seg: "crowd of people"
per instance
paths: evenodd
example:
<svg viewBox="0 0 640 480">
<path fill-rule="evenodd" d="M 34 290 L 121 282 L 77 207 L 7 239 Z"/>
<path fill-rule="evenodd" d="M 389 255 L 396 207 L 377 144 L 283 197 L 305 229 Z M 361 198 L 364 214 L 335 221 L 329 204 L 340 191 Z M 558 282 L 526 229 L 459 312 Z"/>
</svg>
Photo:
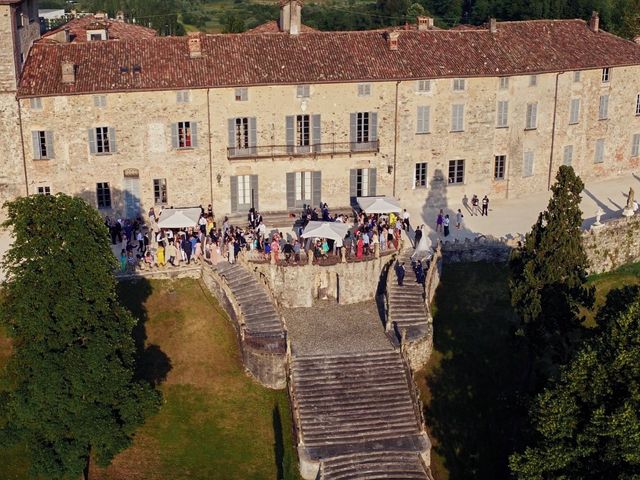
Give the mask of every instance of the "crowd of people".
<svg viewBox="0 0 640 480">
<path fill-rule="evenodd" d="M 278 231 L 268 231 L 261 214 L 253 208 L 248 212 L 246 224 L 241 227 L 232 225 L 228 217 L 224 217 L 221 222 L 215 217 L 211 205 L 205 210 L 202 206 L 198 222 L 192 227 L 181 229 L 161 228 L 158 223 L 162 217 L 163 210 L 151 208 L 148 213 L 146 222 L 141 218 L 131 220 L 106 217 L 105 221 L 112 244 L 120 249 L 120 271 L 126 273 L 141 269 L 150 269 L 199 263 L 205 258 L 214 263 L 225 261 L 234 263 L 241 251 L 250 252 L 251 258 L 265 261 L 273 258 L 276 263 L 296 264 L 308 261 L 311 255 L 316 263 L 334 257 L 338 259 L 343 255 L 350 260 L 362 260 L 371 256 L 399 248 L 402 230 L 410 228 L 408 212 L 400 216 L 393 213 L 386 215 L 359 213 L 352 217 L 343 213 L 331 213 L 326 203 L 317 208 L 306 206 L 296 218 L 294 228 L 290 234 L 286 235 Z M 344 238 L 334 240 L 326 238 L 302 238 L 302 233 L 310 221 L 340 222 L 351 226 Z"/>
</svg>

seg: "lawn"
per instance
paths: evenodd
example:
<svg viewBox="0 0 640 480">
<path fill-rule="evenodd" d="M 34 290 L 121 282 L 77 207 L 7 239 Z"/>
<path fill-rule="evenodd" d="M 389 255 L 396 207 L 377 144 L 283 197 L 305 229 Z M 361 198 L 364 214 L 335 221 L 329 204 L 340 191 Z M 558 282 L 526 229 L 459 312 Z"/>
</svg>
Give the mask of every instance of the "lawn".
<svg viewBox="0 0 640 480">
<path fill-rule="evenodd" d="M 517 390 L 522 383 L 524 355 L 513 335 L 514 315 L 510 302 L 508 287 L 508 267 L 504 264 L 471 263 L 444 265 L 442 278 L 434 302 L 434 351 L 425 370 L 415 375 L 425 404 L 425 418 L 434 447 L 432 451 L 432 467 L 436 480 L 489 479 L 508 479 L 507 458 L 517 445 L 519 428 L 525 426 L 526 410 L 520 403 Z M 593 323 L 594 312 L 604 303 L 607 293 L 613 288 L 640 284 L 640 262 L 609 273 L 591 276 L 587 282 L 596 288 L 596 303 L 593 311 L 585 311 L 588 325 Z"/>
<path fill-rule="evenodd" d="M 291 419 L 286 391 L 274 391 L 260 386 L 246 375 L 242 366 L 233 328 L 215 300 L 197 281 L 184 279 L 173 282 L 147 281 L 119 285 L 121 299 L 142 322 L 134 334 L 143 353 L 139 374 L 158 381 L 164 397 L 161 409 L 138 430 L 133 445 L 116 457 L 107 469 L 92 468 L 91 480 L 220 479 L 297 479 L 297 465 L 292 444 Z M 12 467 L 13 478 L 26 478 L 24 456 L 11 453 L 17 465 Z M 0 451 L 0 464 L 10 458 L 9 453 Z M 4 470 L 1 477 L 6 478 Z"/>
</svg>

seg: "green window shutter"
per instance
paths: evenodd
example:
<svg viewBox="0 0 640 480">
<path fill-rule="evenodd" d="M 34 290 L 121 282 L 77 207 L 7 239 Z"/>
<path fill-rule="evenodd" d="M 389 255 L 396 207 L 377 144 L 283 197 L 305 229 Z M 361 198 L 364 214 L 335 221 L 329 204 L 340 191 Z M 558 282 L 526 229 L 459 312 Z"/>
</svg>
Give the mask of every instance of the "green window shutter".
<svg viewBox="0 0 640 480">
<path fill-rule="evenodd" d="M 377 171 L 377 169 L 375 168 L 369 168 L 369 193 L 368 191 L 369 196 L 375 196 L 376 194 Z"/>
<path fill-rule="evenodd" d="M 237 176 L 230 176 L 230 188 L 231 212 L 234 213 L 238 211 L 238 180 Z"/>
<path fill-rule="evenodd" d="M 287 208 L 295 208 L 295 173 L 286 173 L 286 194 Z"/>
<path fill-rule="evenodd" d="M 312 179 L 312 204 L 314 207 L 320 205 L 321 201 L 321 171 L 311 171 Z"/>
<path fill-rule="evenodd" d="M 109 153 L 115 153 L 117 152 L 116 141 L 116 135 L 115 128 L 110 127 L 108 128 L 109 148 Z"/>
<path fill-rule="evenodd" d="M 47 158 L 51 159 L 55 159 L 53 132 L 51 131 L 46 131 L 45 134 L 46 146 Z"/>
<path fill-rule="evenodd" d="M 321 135 L 321 117 L 318 113 L 318 115 L 312 115 L 312 142 L 313 146 L 315 152 L 321 152 L 321 142 L 322 144 Z"/>
<path fill-rule="evenodd" d="M 191 134 L 191 145 L 194 149 L 198 147 L 198 124 L 199 123 L 191 121 L 193 122 L 190 122 Z"/>
<path fill-rule="evenodd" d="M 295 135 L 294 124 L 294 116 L 286 116 L 286 136 L 287 154 L 294 154 Z"/>
<path fill-rule="evenodd" d="M 252 191 L 252 207 L 254 207 L 257 211 L 259 208 L 259 202 L 258 179 L 258 175 L 251 175 L 250 178 L 250 183 Z"/>
<path fill-rule="evenodd" d="M 177 149 L 179 145 L 178 127 L 178 123 L 172 123 L 171 126 L 171 135 L 172 147 L 173 149 Z"/>
<path fill-rule="evenodd" d="M 228 118 L 228 147 L 231 148 L 235 148 L 235 120 L 234 118 L 230 118 L 229 120 Z"/>
<path fill-rule="evenodd" d="M 377 141 L 378 137 L 377 114 L 376 112 L 370 112 L 370 135 L 369 139 L 372 143 L 373 142 Z"/>
<path fill-rule="evenodd" d="M 33 158 L 36 159 L 41 159 L 41 152 L 40 145 L 39 132 L 37 131 L 32 131 Z"/>
<path fill-rule="evenodd" d="M 90 151 L 91 154 L 95 154 L 97 153 L 96 146 L 96 130 L 92 128 L 93 129 L 88 129 L 88 140 Z"/>
<path fill-rule="evenodd" d="M 249 117 L 249 141 L 250 153 L 254 154 L 257 153 L 257 123 L 255 117 Z"/>
</svg>

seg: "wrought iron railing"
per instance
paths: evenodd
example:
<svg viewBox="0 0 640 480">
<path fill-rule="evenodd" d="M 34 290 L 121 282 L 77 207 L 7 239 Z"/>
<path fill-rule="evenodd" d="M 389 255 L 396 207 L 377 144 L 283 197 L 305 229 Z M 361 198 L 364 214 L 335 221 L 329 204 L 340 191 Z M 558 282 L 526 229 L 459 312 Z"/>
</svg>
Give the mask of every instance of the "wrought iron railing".
<svg viewBox="0 0 640 480">
<path fill-rule="evenodd" d="M 340 142 L 324 143 L 301 146 L 297 145 L 275 145 L 259 146 L 244 148 L 231 147 L 227 149 L 227 155 L 229 159 L 249 159 L 282 157 L 315 156 L 325 155 L 330 156 L 341 154 L 375 153 L 379 152 L 379 140 L 365 142 Z"/>
</svg>

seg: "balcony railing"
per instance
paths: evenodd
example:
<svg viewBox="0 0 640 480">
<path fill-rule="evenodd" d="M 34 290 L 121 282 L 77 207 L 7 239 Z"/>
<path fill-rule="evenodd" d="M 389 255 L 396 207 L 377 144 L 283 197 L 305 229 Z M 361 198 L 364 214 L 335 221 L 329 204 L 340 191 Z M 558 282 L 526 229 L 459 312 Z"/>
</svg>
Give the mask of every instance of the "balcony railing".
<svg viewBox="0 0 640 480">
<path fill-rule="evenodd" d="M 289 157 L 303 157 L 332 156 L 340 154 L 379 153 L 379 140 L 365 142 L 343 142 L 323 143 L 303 146 L 293 145 L 274 145 L 243 148 L 232 147 L 227 149 L 227 153 L 228 159 L 253 159 L 266 158 Z"/>
</svg>

